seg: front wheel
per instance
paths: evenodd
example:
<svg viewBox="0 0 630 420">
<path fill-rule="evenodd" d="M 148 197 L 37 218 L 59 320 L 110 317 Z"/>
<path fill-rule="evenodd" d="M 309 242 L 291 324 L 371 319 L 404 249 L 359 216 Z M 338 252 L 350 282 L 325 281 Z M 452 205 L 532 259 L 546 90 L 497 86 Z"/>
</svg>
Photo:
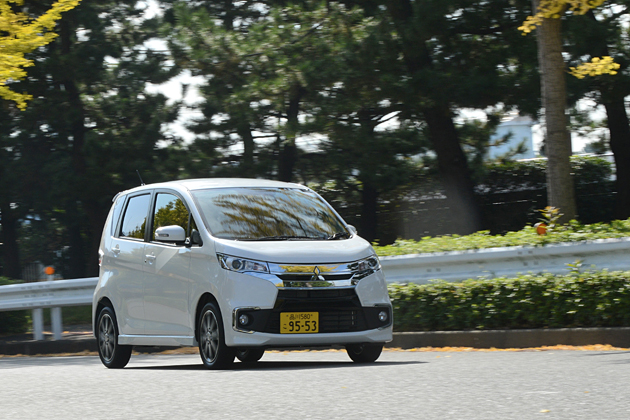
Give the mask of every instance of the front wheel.
<svg viewBox="0 0 630 420">
<path fill-rule="evenodd" d="M 346 345 L 346 350 L 348 355 L 354 362 L 361 363 L 371 363 L 377 360 L 381 353 L 383 348 L 383 344 L 352 344 L 350 345 Z"/>
<path fill-rule="evenodd" d="M 265 351 L 264 348 L 242 348 L 237 350 L 236 356 L 241 362 L 248 363 L 254 363 L 260 360 L 264 354 Z"/>
<path fill-rule="evenodd" d="M 97 343 L 99 356 L 103 364 L 108 368 L 122 368 L 126 366 L 130 359 L 132 351 L 132 346 L 118 344 L 118 330 L 115 313 L 111 307 L 104 307 L 99 314 L 97 324 Z"/>
<path fill-rule="evenodd" d="M 223 324 L 221 314 L 216 304 L 212 303 L 207 303 L 202 310 L 199 320 L 198 329 L 199 335 L 198 339 L 201 358 L 207 369 L 221 369 L 229 367 L 233 363 L 235 355 L 235 349 L 228 347 L 225 343 Z"/>
</svg>

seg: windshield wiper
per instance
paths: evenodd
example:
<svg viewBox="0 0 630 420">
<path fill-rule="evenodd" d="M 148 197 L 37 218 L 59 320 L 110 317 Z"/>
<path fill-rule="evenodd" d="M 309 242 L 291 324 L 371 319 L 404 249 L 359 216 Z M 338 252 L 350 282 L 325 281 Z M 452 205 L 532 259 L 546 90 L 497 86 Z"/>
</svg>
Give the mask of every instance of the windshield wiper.
<svg viewBox="0 0 630 420">
<path fill-rule="evenodd" d="M 350 234 L 347 232 L 338 232 L 334 234 L 329 236 L 327 239 L 330 240 L 342 239 L 346 239 L 350 237 Z"/>
<path fill-rule="evenodd" d="M 307 236 L 287 235 L 278 235 L 276 236 L 271 236 L 252 238 L 245 238 L 239 240 L 250 241 L 256 241 L 289 240 L 299 239 L 310 240 L 321 240 L 324 238 L 318 237 Z"/>
</svg>

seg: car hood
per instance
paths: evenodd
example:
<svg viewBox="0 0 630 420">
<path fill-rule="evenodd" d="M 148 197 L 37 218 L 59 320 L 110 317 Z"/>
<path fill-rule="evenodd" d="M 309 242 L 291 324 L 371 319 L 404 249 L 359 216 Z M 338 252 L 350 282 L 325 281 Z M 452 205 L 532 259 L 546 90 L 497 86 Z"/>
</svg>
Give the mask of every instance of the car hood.
<svg viewBox="0 0 630 420">
<path fill-rule="evenodd" d="M 350 262 L 365 258 L 374 254 L 374 250 L 367 241 L 355 235 L 351 239 L 333 240 L 294 240 L 272 241 L 242 241 L 219 239 L 215 239 L 215 246 L 216 252 L 237 257 L 245 258 L 280 264 L 318 264 Z"/>
</svg>

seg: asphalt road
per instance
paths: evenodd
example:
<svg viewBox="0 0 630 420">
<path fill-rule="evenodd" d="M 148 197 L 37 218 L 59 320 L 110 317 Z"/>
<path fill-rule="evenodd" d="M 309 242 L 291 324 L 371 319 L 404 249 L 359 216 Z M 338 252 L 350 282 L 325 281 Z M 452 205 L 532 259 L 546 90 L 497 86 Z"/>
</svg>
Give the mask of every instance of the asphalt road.
<svg viewBox="0 0 630 420">
<path fill-rule="evenodd" d="M 257 365 L 236 363 L 231 371 L 207 371 L 202 368 L 198 355 L 135 355 L 125 370 L 107 370 L 95 356 L 0 358 L 0 419 L 356 419 L 607 419 L 630 419 L 630 351 L 552 351 L 491 352 L 434 352 L 386 351 L 376 363 L 369 365 L 354 365 L 343 351 L 321 352 L 268 352 Z"/>
</svg>

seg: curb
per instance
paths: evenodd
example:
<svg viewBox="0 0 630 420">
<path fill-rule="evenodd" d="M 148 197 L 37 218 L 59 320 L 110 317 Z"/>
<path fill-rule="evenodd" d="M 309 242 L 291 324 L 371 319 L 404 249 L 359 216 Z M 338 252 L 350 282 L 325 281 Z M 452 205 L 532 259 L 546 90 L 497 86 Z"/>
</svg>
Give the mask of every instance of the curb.
<svg viewBox="0 0 630 420">
<path fill-rule="evenodd" d="M 580 346 L 593 345 L 611 345 L 615 347 L 630 348 L 630 327 L 617 327 L 615 328 L 582 328 L 548 329 L 502 330 L 480 331 L 448 331 L 426 332 L 411 332 L 395 333 L 392 342 L 385 344 L 389 347 L 406 349 L 424 347 L 461 347 L 505 349 L 510 348 L 529 348 L 560 345 Z"/>
<path fill-rule="evenodd" d="M 89 351 L 97 351 L 96 340 L 92 334 L 86 334 L 81 336 L 63 339 L 58 341 L 50 340 L 35 341 L 35 340 L 22 341 L 0 342 L 0 355 L 22 355 L 26 356 L 55 354 L 72 353 L 79 353 Z"/>
<path fill-rule="evenodd" d="M 394 333 L 393 341 L 387 343 L 385 347 L 406 349 L 428 347 L 466 347 L 484 349 L 530 348 L 561 345 L 582 346 L 600 344 L 623 348 L 630 348 L 630 327 L 620 327 L 616 328 L 583 328 L 471 331 L 404 332 L 400 333 Z M 71 335 L 61 340 L 55 341 L 50 339 L 39 341 L 30 340 L 0 341 L 0 355 L 22 355 L 26 356 L 89 352 L 97 352 L 96 340 L 91 333 Z M 137 348 L 140 352 L 151 353 L 166 350 L 164 347 L 142 347 Z"/>
</svg>

